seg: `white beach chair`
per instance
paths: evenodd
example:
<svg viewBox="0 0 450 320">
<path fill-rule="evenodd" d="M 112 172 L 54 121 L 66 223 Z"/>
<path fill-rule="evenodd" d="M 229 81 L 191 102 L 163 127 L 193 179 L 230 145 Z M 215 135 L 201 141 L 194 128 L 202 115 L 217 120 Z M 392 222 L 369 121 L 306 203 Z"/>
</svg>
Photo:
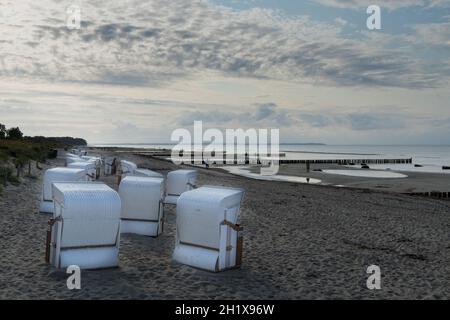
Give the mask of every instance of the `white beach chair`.
<svg viewBox="0 0 450 320">
<path fill-rule="evenodd" d="M 122 179 L 129 175 L 134 175 L 136 168 L 137 170 L 137 165 L 130 161 L 122 160 L 120 161 L 121 169 L 121 175 Z"/>
<path fill-rule="evenodd" d="M 90 181 L 95 181 L 96 179 L 96 164 L 93 162 L 74 162 L 69 164 L 68 163 L 68 168 L 72 168 L 81 169 L 85 170 L 87 176 L 87 180 Z"/>
<path fill-rule="evenodd" d="M 94 163 L 96 167 L 96 179 L 98 179 L 100 177 L 101 173 L 101 169 L 103 164 L 103 160 L 101 157 L 91 156 L 82 157 L 82 158 L 89 162 Z"/>
<path fill-rule="evenodd" d="M 166 187 L 167 185 L 167 190 L 165 199 L 165 203 L 172 204 L 177 204 L 177 201 L 180 195 L 187 191 L 194 189 L 196 185 L 197 179 L 197 170 L 177 170 L 168 173 Z"/>
<path fill-rule="evenodd" d="M 93 269 L 114 267 L 118 266 L 118 260 L 120 236 L 120 223 L 121 201 L 118 193 L 103 183 L 53 183 L 53 200 L 55 204 L 55 213 L 49 223 L 50 228 L 47 234 L 47 240 L 46 261 L 58 268 L 65 268 L 71 265 L 76 265 L 83 269 Z"/>
<path fill-rule="evenodd" d="M 242 229 L 237 223 L 240 211 L 240 205 L 244 194 L 244 190 L 218 187 L 201 187 L 201 188 L 183 193 L 178 200 L 177 209 L 176 232 L 176 241 L 173 259 L 177 262 L 210 271 L 217 272 L 240 266 L 242 254 L 242 238 L 241 233 Z"/>
<path fill-rule="evenodd" d="M 163 207 L 164 185 L 164 180 L 161 178 L 143 177 L 127 176 L 121 182 L 119 188 L 119 193 L 122 201 L 121 228 L 121 233 L 131 233 L 155 237 L 159 236 L 163 232 L 164 216 Z"/>
<path fill-rule="evenodd" d="M 52 214 L 54 211 L 54 206 L 52 198 L 52 183 L 57 182 L 78 182 L 87 180 L 86 173 L 84 169 L 67 168 L 54 168 L 46 170 L 44 174 L 43 180 L 43 184 L 41 196 L 41 202 L 39 211 L 42 213 L 47 213 Z"/>
</svg>

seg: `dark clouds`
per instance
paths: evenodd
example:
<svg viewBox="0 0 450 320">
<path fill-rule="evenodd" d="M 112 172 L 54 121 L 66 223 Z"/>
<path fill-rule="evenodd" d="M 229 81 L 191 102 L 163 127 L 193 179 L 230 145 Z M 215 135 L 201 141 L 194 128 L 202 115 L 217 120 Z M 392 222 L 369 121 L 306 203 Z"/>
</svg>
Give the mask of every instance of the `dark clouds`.
<svg viewBox="0 0 450 320">
<path fill-rule="evenodd" d="M 412 122 L 421 122 L 416 119 L 404 114 L 394 112 L 382 111 L 359 111 L 343 113 L 337 112 L 305 112 L 282 108 L 273 103 L 266 103 L 245 108 L 246 111 L 238 112 L 233 112 L 217 111 L 213 112 L 207 111 L 197 111 L 185 113 L 178 118 L 178 124 L 182 126 L 189 126 L 193 125 L 194 121 L 203 121 L 205 125 L 211 126 L 228 127 L 232 126 L 249 127 L 266 127 L 307 129 L 310 128 L 326 129 L 335 128 L 343 128 L 355 131 L 392 130 L 396 130 L 404 128 Z M 429 120 L 423 119 L 422 124 L 430 124 Z"/>
<path fill-rule="evenodd" d="M 208 111 L 198 111 L 183 113 L 178 119 L 178 124 L 184 126 L 190 126 L 196 121 L 203 121 L 207 125 L 214 125 L 222 127 L 226 126 L 239 125 L 245 127 L 263 126 L 278 127 L 290 127 L 294 122 L 289 118 L 287 110 L 279 108 L 275 103 L 266 103 L 242 108 L 248 111 L 239 112 L 235 111 L 231 112 L 221 111 L 216 111 L 212 112 Z"/>
</svg>

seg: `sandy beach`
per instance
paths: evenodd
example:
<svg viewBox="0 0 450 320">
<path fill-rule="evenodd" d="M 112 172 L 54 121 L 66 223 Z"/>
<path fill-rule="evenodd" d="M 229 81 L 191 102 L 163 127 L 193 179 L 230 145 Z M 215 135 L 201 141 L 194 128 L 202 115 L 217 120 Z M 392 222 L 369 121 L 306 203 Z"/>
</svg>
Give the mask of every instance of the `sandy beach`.
<svg viewBox="0 0 450 320">
<path fill-rule="evenodd" d="M 241 219 L 245 231 L 243 264 L 241 269 L 214 274 L 175 263 L 171 258 L 174 245 L 175 219 L 175 206 L 165 206 L 166 221 L 164 234 L 157 239 L 131 235 L 122 235 L 120 251 L 120 268 L 82 272 L 82 290 L 67 290 L 65 272 L 56 270 L 44 263 L 45 239 L 48 216 L 37 213 L 43 173 L 36 170 L 37 179 L 24 178 L 21 186 L 8 186 L 0 196 L 0 299 L 448 299 L 450 292 L 450 278 L 447 273 L 450 262 L 450 201 L 416 197 L 373 190 L 350 189 L 285 182 L 259 181 L 237 176 L 218 170 L 199 169 L 199 185 L 218 185 L 240 187 L 246 190 Z M 171 162 L 121 153 L 121 158 L 133 161 L 139 165 L 165 174 L 176 167 Z M 373 264 L 380 266 L 382 274 L 382 290 L 368 291 L 366 268 Z M 106 177 L 99 179 L 117 190 L 114 176 Z M 62 165 L 63 160 L 54 160 L 45 167 Z"/>
</svg>

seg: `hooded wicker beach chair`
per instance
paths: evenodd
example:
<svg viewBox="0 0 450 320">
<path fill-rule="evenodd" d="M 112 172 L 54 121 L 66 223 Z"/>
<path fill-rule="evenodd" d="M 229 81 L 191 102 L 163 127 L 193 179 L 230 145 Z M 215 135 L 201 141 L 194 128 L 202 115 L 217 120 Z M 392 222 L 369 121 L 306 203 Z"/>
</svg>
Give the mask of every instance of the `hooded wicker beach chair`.
<svg viewBox="0 0 450 320">
<path fill-rule="evenodd" d="M 164 178 L 127 176 L 121 182 L 119 188 L 119 193 L 122 201 L 121 228 L 121 233 L 131 233 L 155 237 L 159 236 L 163 232 L 164 216 L 163 207 L 164 185 Z"/>
<path fill-rule="evenodd" d="M 71 265 L 76 265 L 83 269 L 94 269 L 114 267 L 118 266 L 118 260 L 120 236 L 120 223 L 121 201 L 118 193 L 103 183 L 53 183 L 53 198 L 55 205 L 55 213 L 49 223 L 49 229 L 47 235 L 46 261 L 58 268 L 65 268 Z"/>
<path fill-rule="evenodd" d="M 120 161 L 121 169 L 122 179 L 129 175 L 134 175 L 136 168 L 137 170 L 137 165 L 134 163 L 129 161 L 123 160 Z"/>
<path fill-rule="evenodd" d="M 47 213 L 52 214 L 54 211 L 54 206 L 52 196 L 52 183 L 57 182 L 75 182 L 86 181 L 87 179 L 86 173 L 84 169 L 68 168 L 54 168 L 46 170 L 44 174 L 42 191 L 41 196 L 41 202 L 39 211 L 42 213 Z"/>
<path fill-rule="evenodd" d="M 193 189 L 196 187 L 197 177 L 197 170 L 177 170 L 168 173 L 166 186 L 167 186 L 165 201 L 165 203 L 172 204 L 177 204 L 177 201 L 181 194 L 185 192 Z"/>
<path fill-rule="evenodd" d="M 85 170 L 87 176 L 87 180 L 90 181 L 95 181 L 97 176 L 96 174 L 97 172 L 97 168 L 95 163 L 93 162 L 75 162 L 68 164 L 68 168 L 72 168 L 81 169 Z"/>
<path fill-rule="evenodd" d="M 96 179 L 98 179 L 100 177 L 101 173 L 101 169 L 104 162 L 102 158 L 101 157 L 91 156 L 84 156 L 81 158 L 88 162 L 94 163 L 96 168 Z"/>
<path fill-rule="evenodd" d="M 242 253 L 242 238 L 241 233 L 242 229 L 237 223 L 239 218 L 241 202 L 244 194 L 243 190 L 219 187 L 202 187 L 197 189 L 183 193 L 178 200 L 177 209 L 176 232 L 176 241 L 173 259 L 180 263 L 214 272 L 222 271 L 240 266 Z"/>
</svg>

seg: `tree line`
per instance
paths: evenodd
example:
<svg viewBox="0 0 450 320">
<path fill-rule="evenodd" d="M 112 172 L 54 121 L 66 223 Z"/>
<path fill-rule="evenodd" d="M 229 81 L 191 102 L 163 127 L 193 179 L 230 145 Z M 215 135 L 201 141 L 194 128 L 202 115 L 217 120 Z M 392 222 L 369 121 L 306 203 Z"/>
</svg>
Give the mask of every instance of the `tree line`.
<svg viewBox="0 0 450 320">
<path fill-rule="evenodd" d="M 76 146 L 83 146 L 87 145 L 86 140 L 80 138 L 66 137 L 49 137 L 37 136 L 33 137 L 25 136 L 19 127 L 6 128 L 6 125 L 0 123 L 0 188 L 8 183 L 19 184 L 21 175 L 33 178 L 32 171 L 32 162 L 39 171 L 41 168 L 39 163 L 43 163 L 48 159 L 54 158 L 58 155 L 56 149 L 67 149 Z M 29 169 L 24 173 L 25 168 Z"/>
</svg>

